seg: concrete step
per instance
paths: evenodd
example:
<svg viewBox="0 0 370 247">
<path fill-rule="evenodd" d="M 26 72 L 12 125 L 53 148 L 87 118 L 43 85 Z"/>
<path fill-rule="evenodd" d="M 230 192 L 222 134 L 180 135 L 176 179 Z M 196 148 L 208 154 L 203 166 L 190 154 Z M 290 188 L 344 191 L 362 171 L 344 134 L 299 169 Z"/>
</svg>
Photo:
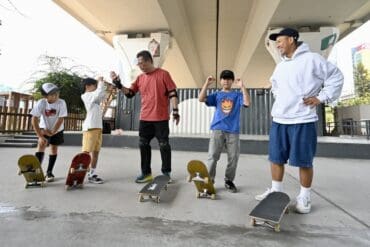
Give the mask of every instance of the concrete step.
<svg viewBox="0 0 370 247">
<path fill-rule="evenodd" d="M 36 135 L 30 136 L 32 135 L 16 135 L 15 134 L 14 139 L 25 139 L 36 140 L 38 139 Z"/>
<path fill-rule="evenodd" d="M 36 136 L 35 132 L 22 132 L 22 135 L 26 135 L 27 136 L 31 135 L 32 136 Z"/>
<path fill-rule="evenodd" d="M 0 147 L 11 147 L 15 148 L 13 147 L 26 148 L 30 148 L 35 147 L 38 145 L 35 143 L 0 143 Z"/>
<path fill-rule="evenodd" d="M 5 143 L 36 143 L 39 141 L 36 139 L 20 139 L 16 138 L 18 139 L 7 139 L 6 138 Z"/>
</svg>

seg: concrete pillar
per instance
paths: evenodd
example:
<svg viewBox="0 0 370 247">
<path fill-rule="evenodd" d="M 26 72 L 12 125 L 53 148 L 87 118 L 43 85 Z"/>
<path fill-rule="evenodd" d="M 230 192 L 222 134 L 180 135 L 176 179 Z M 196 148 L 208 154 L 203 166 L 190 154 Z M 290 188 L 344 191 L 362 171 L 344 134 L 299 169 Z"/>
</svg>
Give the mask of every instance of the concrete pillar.
<svg viewBox="0 0 370 247">
<path fill-rule="evenodd" d="M 127 34 L 117 35 L 113 37 L 113 45 L 118 55 L 121 64 L 119 73 L 124 85 L 128 87 L 137 76 L 141 72 L 137 66 L 136 54 L 142 50 L 149 50 L 153 56 L 153 60 L 155 67 L 161 67 L 165 61 L 166 53 L 170 45 L 170 36 L 168 32 L 157 32 L 148 34 L 144 33 L 132 34 Z"/>
</svg>

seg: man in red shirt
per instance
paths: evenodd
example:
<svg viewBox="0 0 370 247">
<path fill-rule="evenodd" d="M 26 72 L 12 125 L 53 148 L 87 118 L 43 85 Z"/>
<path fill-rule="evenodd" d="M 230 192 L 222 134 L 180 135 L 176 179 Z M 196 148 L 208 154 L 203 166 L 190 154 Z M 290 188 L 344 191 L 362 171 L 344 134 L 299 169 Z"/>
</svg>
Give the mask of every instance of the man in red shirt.
<svg viewBox="0 0 370 247">
<path fill-rule="evenodd" d="M 168 72 L 160 68 L 154 67 L 152 56 L 149 51 L 144 50 L 137 54 L 138 66 L 143 73 L 139 75 L 129 88 L 124 87 L 121 82 L 119 77 L 112 71 L 111 77 L 114 84 L 129 98 L 133 97 L 138 91 L 141 96 L 141 107 L 139 129 L 139 143 L 141 158 L 141 174 L 136 178 L 135 182 L 140 183 L 145 183 L 153 180 L 151 168 L 151 149 L 150 142 L 155 136 L 159 143 L 162 162 L 162 173 L 170 177 L 171 169 L 171 148 L 169 142 L 169 104 L 171 101 L 173 118 L 177 125 L 180 120 L 178 108 L 178 98 L 176 90 L 176 86 Z"/>
</svg>

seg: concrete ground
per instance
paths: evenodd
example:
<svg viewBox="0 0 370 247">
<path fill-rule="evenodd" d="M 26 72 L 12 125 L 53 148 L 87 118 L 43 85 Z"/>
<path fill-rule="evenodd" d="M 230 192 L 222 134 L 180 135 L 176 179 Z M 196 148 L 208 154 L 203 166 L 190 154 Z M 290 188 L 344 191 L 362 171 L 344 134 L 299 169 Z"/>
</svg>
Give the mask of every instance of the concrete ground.
<svg viewBox="0 0 370 247">
<path fill-rule="evenodd" d="M 239 189 L 239 193 L 233 194 L 226 191 L 223 186 L 223 177 L 226 158 L 224 153 L 218 166 L 216 182 L 217 200 L 195 199 L 195 185 L 186 182 L 187 173 L 186 168 L 187 162 L 192 159 L 206 160 L 207 154 L 203 152 L 188 152 L 174 151 L 172 155 L 174 184 L 169 185 L 168 191 L 161 194 L 161 203 L 157 204 L 151 201 L 139 202 L 137 193 L 143 185 L 135 184 L 134 179 L 139 171 L 139 153 L 138 149 L 103 148 L 101 152 L 98 174 L 107 181 L 102 185 L 85 184 L 85 189 L 79 190 L 65 191 L 64 184 L 69 162 L 81 147 L 61 146 L 55 170 L 57 180 L 43 188 L 24 189 L 24 176 L 17 176 L 17 160 L 22 154 L 34 153 L 35 149 L 0 148 L 0 165 L 2 169 L 0 173 L 0 246 L 170 246 L 370 246 L 370 189 L 370 161 L 366 160 L 316 158 L 312 212 L 307 215 L 300 215 L 293 212 L 284 216 L 279 234 L 268 228 L 250 226 L 248 214 L 257 203 L 253 196 L 264 191 L 270 184 L 269 166 L 266 155 L 240 155 L 239 165 L 235 182 Z M 284 182 L 285 189 L 293 201 L 299 190 L 298 170 L 287 166 Z M 153 150 L 153 175 L 160 174 L 160 156 L 158 150 Z M 45 158 L 43 169 L 47 166 Z"/>
</svg>

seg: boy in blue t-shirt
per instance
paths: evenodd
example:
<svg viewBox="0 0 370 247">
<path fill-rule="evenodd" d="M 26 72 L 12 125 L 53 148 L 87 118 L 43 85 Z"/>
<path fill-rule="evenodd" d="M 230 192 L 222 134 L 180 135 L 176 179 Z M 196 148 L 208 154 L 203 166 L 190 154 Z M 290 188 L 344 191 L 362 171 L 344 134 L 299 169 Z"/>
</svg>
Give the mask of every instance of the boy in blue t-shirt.
<svg viewBox="0 0 370 247">
<path fill-rule="evenodd" d="M 233 182 L 235 176 L 240 150 L 239 132 L 240 128 L 239 122 L 241 106 L 248 107 L 250 104 L 250 97 L 241 79 L 238 78 L 235 85 L 242 91 L 240 92 L 232 90 L 232 85 L 235 79 L 233 71 L 225 70 L 220 73 L 220 82 L 223 90 L 214 93 L 207 96 L 206 94 L 207 88 L 216 80 L 211 76 L 208 77 L 200 92 L 199 97 L 199 102 L 205 102 L 207 106 L 211 106 L 216 107 L 215 113 L 210 127 L 212 132 L 209 145 L 208 160 L 208 167 L 211 179 L 214 183 L 217 162 L 224 147 L 226 148 L 228 158 L 228 162 L 225 174 L 225 188 L 233 193 L 237 192 L 237 189 Z"/>
</svg>

